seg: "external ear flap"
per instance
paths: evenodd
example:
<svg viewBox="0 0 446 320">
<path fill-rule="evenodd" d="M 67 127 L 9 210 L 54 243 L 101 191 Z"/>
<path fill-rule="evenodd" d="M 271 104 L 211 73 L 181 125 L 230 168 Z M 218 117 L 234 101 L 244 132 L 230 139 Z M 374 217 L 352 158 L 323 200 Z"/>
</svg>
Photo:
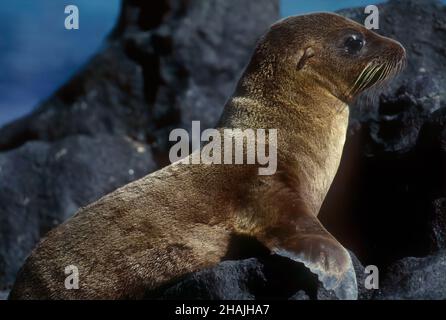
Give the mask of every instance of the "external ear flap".
<svg viewBox="0 0 446 320">
<path fill-rule="evenodd" d="M 308 59 L 309 59 L 314 56 L 314 50 L 310 47 L 309 47 L 304 50 L 300 50 L 299 53 L 298 57 L 297 70 L 301 70 L 305 65 Z"/>
</svg>

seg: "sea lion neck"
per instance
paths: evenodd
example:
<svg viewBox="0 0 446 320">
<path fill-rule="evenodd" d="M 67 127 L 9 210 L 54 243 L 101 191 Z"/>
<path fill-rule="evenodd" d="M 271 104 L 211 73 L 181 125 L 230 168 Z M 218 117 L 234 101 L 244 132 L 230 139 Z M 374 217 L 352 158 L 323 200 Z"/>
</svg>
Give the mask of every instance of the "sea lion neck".
<svg viewBox="0 0 446 320">
<path fill-rule="evenodd" d="M 227 128 L 254 129 L 277 129 L 277 171 L 282 176 L 286 177 L 289 186 L 298 190 L 300 195 L 308 199 L 309 209 L 313 214 L 317 213 L 339 165 L 345 141 L 349 118 L 349 109 L 346 104 L 322 89 L 316 96 L 297 93 L 292 100 L 280 95 L 271 100 L 259 99 L 259 96 L 253 97 L 248 95 L 240 96 L 235 96 L 228 101 L 220 121 L 220 127 Z M 308 190 L 305 186 L 310 186 Z"/>
<path fill-rule="evenodd" d="M 221 127 L 242 128 L 282 129 L 290 132 L 298 131 L 301 126 L 309 126 L 313 125 L 318 126 L 322 123 L 331 123 L 334 121 L 345 121 L 348 116 L 348 105 L 343 101 L 332 94 L 324 88 L 316 86 L 314 83 L 309 84 L 304 82 L 300 83 L 295 83 L 282 81 L 281 83 L 263 83 L 256 87 L 250 87 L 251 77 L 247 80 L 242 80 L 236 90 L 234 95 L 226 104 L 219 124 Z"/>
<path fill-rule="evenodd" d="M 279 161 L 291 163 L 303 153 L 314 151 L 314 159 L 331 156 L 329 150 L 331 146 L 333 137 L 328 132 L 339 131 L 343 139 L 348 125 L 349 113 L 348 105 L 325 90 L 316 90 L 312 89 L 311 94 L 304 91 L 297 91 L 286 93 L 280 91 L 273 95 L 237 95 L 230 99 L 226 105 L 220 121 L 220 127 L 245 129 L 249 128 L 256 129 L 277 129 L 278 135 L 278 151 Z M 316 161 L 325 162 L 320 159 Z"/>
</svg>

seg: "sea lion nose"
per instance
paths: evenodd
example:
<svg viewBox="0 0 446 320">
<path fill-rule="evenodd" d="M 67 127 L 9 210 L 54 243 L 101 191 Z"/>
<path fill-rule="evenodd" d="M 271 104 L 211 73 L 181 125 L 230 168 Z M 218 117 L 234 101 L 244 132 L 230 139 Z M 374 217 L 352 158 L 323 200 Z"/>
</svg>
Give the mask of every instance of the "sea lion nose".
<svg viewBox="0 0 446 320">
<path fill-rule="evenodd" d="M 402 60 L 405 60 L 406 56 L 406 50 L 403 45 L 399 42 L 393 39 L 374 33 L 372 37 L 376 39 L 376 44 L 379 44 L 379 47 L 386 52 L 393 54 L 397 56 Z"/>
<path fill-rule="evenodd" d="M 406 50 L 403 45 L 399 42 L 395 40 L 391 39 L 388 39 L 391 50 L 402 60 L 406 59 Z"/>
<path fill-rule="evenodd" d="M 395 48 L 395 49 L 402 58 L 406 58 L 406 50 L 403 45 L 400 42 L 396 41 L 392 41 L 394 42 L 393 44 Z"/>
</svg>

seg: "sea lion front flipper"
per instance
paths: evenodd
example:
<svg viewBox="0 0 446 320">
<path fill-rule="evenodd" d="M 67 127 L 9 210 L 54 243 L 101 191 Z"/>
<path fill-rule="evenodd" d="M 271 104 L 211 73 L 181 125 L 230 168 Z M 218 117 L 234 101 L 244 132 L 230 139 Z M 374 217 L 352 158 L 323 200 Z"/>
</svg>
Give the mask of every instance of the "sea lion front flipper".
<svg viewBox="0 0 446 320">
<path fill-rule="evenodd" d="M 351 258 L 348 252 L 322 225 L 316 217 L 309 215 L 305 215 L 300 217 L 294 222 L 284 226 L 272 228 L 266 231 L 259 239 L 265 245 L 274 253 L 302 263 L 314 273 L 317 274 L 319 280 L 326 289 L 334 291 L 338 298 L 352 300 L 356 300 L 358 293 L 356 277 Z"/>
</svg>

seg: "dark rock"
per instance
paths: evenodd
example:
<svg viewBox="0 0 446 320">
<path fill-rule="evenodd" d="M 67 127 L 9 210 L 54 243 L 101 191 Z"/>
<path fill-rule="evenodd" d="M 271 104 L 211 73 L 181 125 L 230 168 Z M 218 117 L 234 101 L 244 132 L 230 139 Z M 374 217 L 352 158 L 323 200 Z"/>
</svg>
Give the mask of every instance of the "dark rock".
<svg viewBox="0 0 446 320">
<path fill-rule="evenodd" d="M 299 299 L 311 296 L 313 298 L 317 296 L 318 281 L 316 276 L 306 269 L 303 265 L 281 257 L 272 256 L 265 258 L 252 258 L 243 260 L 229 261 L 225 261 L 212 268 L 197 272 L 189 275 L 179 282 L 164 291 L 160 296 L 163 299 L 219 299 L 223 300 L 240 299 L 249 300 L 271 298 L 275 299 L 280 298 L 286 299 L 289 298 Z M 302 292 L 299 294 L 293 294 L 297 291 Z"/>
<path fill-rule="evenodd" d="M 266 280 L 263 271 L 263 265 L 255 258 L 236 261 L 227 261 L 223 262 L 211 269 L 206 269 L 190 275 L 180 282 L 165 290 L 161 297 L 163 299 L 204 299 L 233 300 L 251 300 L 255 299 L 256 291 L 258 291 L 258 286 L 265 286 Z"/>
<path fill-rule="evenodd" d="M 431 241 L 433 245 L 433 251 L 442 250 L 446 250 L 446 198 L 441 198 L 433 201 L 434 210 L 434 214 L 432 218 L 431 224 L 432 226 Z"/>
<path fill-rule="evenodd" d="M 304 292 L 306 291 L 301 290 L 297 292 L 295 293 L 297 294 L 295 294 L 288 299 L 290 300 L 310 300 L 310 297 Z"/>
<path fill-rule="evenodd" d="M 379 101 L 377 119 L 367 121 L 370 138 L 370 143 L 368 146 L 367 154 L 371 156 L 381 153 L 388 153 L 403 154 L 413 149 L 416 145 L 421 127 L 431 114 L 440 108 L 440 102 L 438 98 L 439 88 L 426 76 L 422 75 L 410 80 L 405 80 L 405 83 L 394 94 L 381 94 Z"/>
<path fill-rule="evenodd" d="M 368 300 L 372 298 L 374 294 L 375 289 L 367 289 L 365 286 L 367 274 L 365 272 L 365 268 L 361 263 L 354 253 L 350 251 L 350 253 L 349 251 L 351 257 L 357 280 L 358 290 L 358 300 Z"/>
<path fill-rule="evenodd" d="M 126 138 L 98 134 L 97 137 L 73 136 L 51 143 L 40 141 L 29 142 L 16 149 L 0 154 L 0 284 L 5 287 L 13 282 L 17 270 L 42 236 L 76 212 L 79 207 L 84 206 L 119 187 L 156 169 L 149 147 Z"/>
<path fill-rule="evenodd" d="M 190 274 L 183 279 L 160 292 L 148 294 L 149 296 L 164 299 L 211 299 L 228 300 L 279 299 L 302 300 L 337 300 L 336 294 L 332 291 L 326 290 L 318 280 L 316 275 L 310 272 L 303 264 L 294 262 L 288 259 L 273 255 L 265 257 L 223 262 L 214 267 Z M 351 253 L 358 280 L 359 299 L 369 299 L 373 293 L 364 288 L 364 268 L 356 257 Z"/>
<path fill-rule="evenodd" d="M 391 265 L 387 271 L 387 277 L 382 281 L 382 285 L 376 299 L 414 299 L 418 300 L 423 299 L 442 300 L 446 299 L 446 280 L 445 276 L 446 270 L 446 252 L 442 251 L 434 255 L 421 258 L 417 258 L 413 257 L 405 258 Z"/>
<path fill-rule="evenodd" d="M 231 94 L 259 36 L 278 18 L 278 1 L 263 0 L 259 1 L 233 1 L 217 0 L 206 2 L 194 0 L 186 3 L 179 1 L 172 1 L 162 25 L 146 34 L 125 33 L 125 40 L 128 54 L 142 65 L 146 81 L 156 79 L 157 83 L 146 83 L 146 95 L 151 112 L 151 121 L 153 125 L 150 132 L 158 147 L 165 151 L 168 145 L 168 134 L 171 129 L 178 127 L 190 129 L 192 120 L 200 120 L 202 129 L 215 126 L 226 100 Z M 148 56 L 155 60 L 154 65 L 147 66 Z"/>
<path fill-rule="evenodd" d="M 140 66 L 133 62 L 123 51 L 119 44 L 112 43 L 95 57 L 91 61 L 84 69 L 29 115 L 15 121 L 0 129 L 0 150 L 10 150 L 32 140 L 53 141 L 72 135 L 79 134 L 93 135 L 98 134 L 104 134 L 127 135 L 136 140 L 144 141 L 146 129 L 148 125 L 149 110 L 145 102 L 143 85 L 144 79 Z"/>
<path fill-rule="evenodd" d="M 7 291 L 0 291 L 0 300 L 6 300 L 8 298 L 9 292 Z"/>
</svg>

